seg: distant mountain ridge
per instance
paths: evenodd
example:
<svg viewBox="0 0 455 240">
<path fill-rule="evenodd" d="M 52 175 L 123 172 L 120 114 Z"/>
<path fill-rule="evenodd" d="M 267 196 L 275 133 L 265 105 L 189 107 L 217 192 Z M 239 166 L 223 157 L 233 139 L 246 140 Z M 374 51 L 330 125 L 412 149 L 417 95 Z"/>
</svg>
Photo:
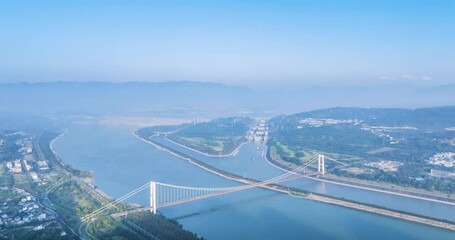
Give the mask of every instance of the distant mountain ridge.
<svg viewBox="0 0 455 240">
<path fill-rule="evenodd" d="M 30 83 L 6 83 L 0 84 L 0 113 L 65 114 L 75 114 L 104 115 L 109 114 L 198 117 L 207 117 L 212 118 L 237 115 L 262 116 L 272 117 L 284 113 L 292 113 L 337 106 L 344 107 L 391 107 L 410 108 L 455 105 L 455 85 L 439 86 L 431 86 L 395 84 L 352 86 L 297 86 L 293 87 L 287 85 L 246 87 L 242 86 L 230 86 L 219 83 L 207 82 L 177 81 L 165 82 L 52 82 Z"/>
<path fill-rule="evenodd" d="M 74 114 L 83 113 L 94 114 L 148 112 L 146 111 L 159 112 L 177 111 L 181 109 L 190 109 L 195 110 L 199 109 L 221 107 L 228 98 L 235 105 L 235 100 L 248 94 L 249 88 L 238 86 L 229 86 L 217 83 L 205 82 L 193 82 L 183 81 L 181 82 L 127 82 L 123 83 L 101 82 L 60 82 L 38 83 L 18 83 L 0 84 L 0 112 L 33 113 L 53 113 Z"/>
</svg>

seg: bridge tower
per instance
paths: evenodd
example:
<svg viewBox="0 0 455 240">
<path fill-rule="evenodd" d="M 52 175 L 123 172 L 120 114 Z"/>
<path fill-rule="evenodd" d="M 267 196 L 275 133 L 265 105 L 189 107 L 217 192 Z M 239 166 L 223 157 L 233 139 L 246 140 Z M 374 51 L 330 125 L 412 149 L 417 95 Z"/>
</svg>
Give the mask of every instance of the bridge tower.
<svg viewBox="0 0 455 240">
<path fill-rule="evenodd" d="M 325 174 L 325 156 L 323 155 L 318 155 L 318 173 L 323 174 Z"/>
<path fill-rule="evenodd" d="M 156 182 L 151 181 L 150 184 L 150 212 L 154 214 L 156 214 L 157 209 L 156 198 Z"/>
</svg>

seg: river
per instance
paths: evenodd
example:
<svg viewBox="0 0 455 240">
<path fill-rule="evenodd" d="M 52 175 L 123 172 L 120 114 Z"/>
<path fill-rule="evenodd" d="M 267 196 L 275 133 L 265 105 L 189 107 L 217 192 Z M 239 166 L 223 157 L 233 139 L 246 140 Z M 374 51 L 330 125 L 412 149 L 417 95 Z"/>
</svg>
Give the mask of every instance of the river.
<svg viewBox="0 0 455 240">
<path fill-rule="evenodd" d="M 328 204 L 290 197 L 290 196 L 262 189 L 253 189 L 165 208 L 158 210 L 167 217 L 176 218 L 187 229 L 209 239 L 316 239 L 455 239 L 455 232 Z M 102 126 L 97 124 L 85 125 L 74 124 L 67 128 L 69 132 L 56 141 L 54 146 L 63 161 L 77 168 L 95 171 L 96 186 L 116 198 L 151 180 L 180 185 L 200 187 L 216 187 L 237 186 L 238 184 L 205 171 L 164 151 L 159 150 L 150 145 L 133 137 L 131 128 Z M 436 217 L 455 220 L 455 207 L 447 205 L 345 187 L 306 179 L 290 183 L 290 185 L 327 194 L 386 206 Z M 207 158 L 183 148 L 177 149 L 224 170 L 248 177 L 263 179 L 277 176 L 284 173 L 269 164 L 261 157 L 262 152 L 257 150 L 255 144 L 245 144 L 236 156 L 224 158 Z M 147 205 L 149 203 L 146 191 L 128 201 Z M 161 138 L 162 143 L 170 144 Z"/>
</svg>

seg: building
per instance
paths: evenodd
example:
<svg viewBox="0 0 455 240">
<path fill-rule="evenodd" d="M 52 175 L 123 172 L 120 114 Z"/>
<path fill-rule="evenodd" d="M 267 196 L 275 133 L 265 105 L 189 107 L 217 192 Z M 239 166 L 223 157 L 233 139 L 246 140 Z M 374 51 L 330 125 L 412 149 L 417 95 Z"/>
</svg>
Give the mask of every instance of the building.
<svg viewBox="0 0 455 240">
<path fill-rule="evenodd" d="M 25 170 L 28 171 L 30 171 L 32 169 L 32 165 L 31 167 L 26 160 L 23 160 Z"/>
<path fill-rule="evenodd" d="M 46 219 L 46 214 L 45 213 L 41 213 L 41 214 L 37 216 L 37 219 L 41 221 Z"/>
<path fill-rule="evenodd" d="M 35 163 L 35 167 L 36 171 L 43 172 L 47 172 L 51 169 L 50 168 L 47 162 L 43 160 L 39 161 L 36 161 Z"/>
<path fill-rule="evenodd" d="M 13 162 L 7 162 L 7 165 L 6 163 L 9 172 L 14 173 L 21 173 L 22 171 L 22 165 L 20 161 L 21 160 L 16 160 Z"/>
</svg>

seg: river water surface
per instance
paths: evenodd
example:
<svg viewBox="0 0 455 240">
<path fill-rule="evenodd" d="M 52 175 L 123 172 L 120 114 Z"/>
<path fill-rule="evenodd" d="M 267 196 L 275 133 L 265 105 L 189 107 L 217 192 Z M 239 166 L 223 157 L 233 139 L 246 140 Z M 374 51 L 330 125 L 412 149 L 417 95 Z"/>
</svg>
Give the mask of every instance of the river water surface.
<svg viewBox="0 0 455 240">
<path fill-rule="evenodd" d="M 455 232 L 337 206 L 291 197 L 287 195 L 262 189 L 252 189 L 244 191 L 159 209 L 167 218 L 176 218 L 187 229 L 209 239 L 324 239 L 455 239 Z M 77 168 L 93 171 L 96 181 L 95 185 L 113 197 L 117 198 L 151 180 L 173 184 L 197 187 L 218 187 L 237 186 L 238 184 L 210 173 L 134 137 L 130 128 L 110 127 L 94 124 L 90 125 L 72 125 L 67 133 L 55 142 L 54 146 L 63 161 Z M 288 184 L 290 185 L 327 194 L 404 210 L 441 218 L 455 220 L 455 207 L 453 206 L 356 189 L 304 179 Z M 284 174 L 281 170 L 275 168 L 264 160 L 254 144 L 245 144 L 236 156 L 224 158 L 209 158 L 174 145 L 173 147 L 219 168 L 247 177 L 265 179 Z M 147 190 L 128 201 L 148 205 Z M 158 140 L 167 145 L 172 144 L 162 139 Z"/>
</svg>

